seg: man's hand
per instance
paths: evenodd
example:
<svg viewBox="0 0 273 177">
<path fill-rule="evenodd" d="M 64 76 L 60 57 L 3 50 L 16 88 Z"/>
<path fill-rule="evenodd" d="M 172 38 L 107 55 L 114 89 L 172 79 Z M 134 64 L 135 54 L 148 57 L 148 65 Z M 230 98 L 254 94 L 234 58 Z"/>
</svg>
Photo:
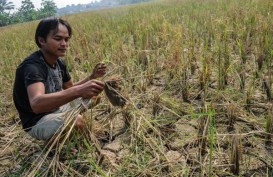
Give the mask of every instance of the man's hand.
<svg viewBox="0 0 273 177">
<path fill-rule="evenodd" d="M 98 95 L 104 90 L 105 84 L 104 82 L 97 80 L 93 80 L 95 79 L 88 81 L 83 84 L 79 85 L 79 92 L 82 98 L 91 98 Z"/>
<path fill-rule="evenodd" d="M 96 79 L 105 75 L 106 71 L 106 65 L 103 63 L 98 63 L 94 68 L 92 74 L 91 74 L 89 79 L 91 80 L 92 79 Z"/>
</svg>

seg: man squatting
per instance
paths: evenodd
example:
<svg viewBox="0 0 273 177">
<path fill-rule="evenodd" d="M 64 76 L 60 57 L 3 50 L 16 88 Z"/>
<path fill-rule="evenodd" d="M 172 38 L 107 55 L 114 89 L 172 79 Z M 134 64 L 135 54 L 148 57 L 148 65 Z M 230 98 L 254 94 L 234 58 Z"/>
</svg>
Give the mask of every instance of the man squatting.
<svg viewBox="0 0 273 177">
<path fill-rule="evenodd" d="M 72 102 L 76 102 L 77 104 L 81 104 L 82 98 L 89 99 L 89 107 L 95 99 L 103 90 L 105 86 L 104 82 L 97 80 L 96 79 L 105 75 L 106 69 L 106 65 L 102 63 L 97 64 L 90 75 L 77 83 L 73 83 L 65 63 L 60 57 L 65 57 L 69 40 L 72 34 L 72 29 L 68 22 L 62 19 L 52 17 L 41 20 L 37 27 L 35 35 L 35 41 L 40 50 L 33 53 L 21 62 L 22 63 L 17 67 L 13 91 L 13 99 L 21 120 L 23 128 L 29 135 L 37 139 L 44 140 L 48 140 L 63 126 L 66 112 L 73 109 Z M 76 118 L 75 126 L 81 129 L 84 125 L 83 117 L 79 114 Z"/>
</svg>

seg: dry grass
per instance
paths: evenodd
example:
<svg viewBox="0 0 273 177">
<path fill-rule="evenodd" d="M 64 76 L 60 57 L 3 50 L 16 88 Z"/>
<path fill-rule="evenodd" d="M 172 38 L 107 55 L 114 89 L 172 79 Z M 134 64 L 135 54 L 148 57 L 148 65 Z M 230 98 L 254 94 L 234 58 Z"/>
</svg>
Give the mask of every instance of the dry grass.
<svg viewBox="0 0 273 177">
<path fill-rule="evenodd" d="M 74 117 L 84 107 L 80 106 L 71 113 L 62 134 L 57 135 L 52 145 L 46 148 L 43 142 L 35 140 L 22 131 L 19 119 L 12 102 L 12 86 L 15 68 L 22 59 L 35 49 L 33 37 L 37 22 L 16 25 L 0 29 L 0 73 L 0 120 L 0 175 L 5 176 L 239 176 L 272 176 L 273 171 L 272 142 L 272 61 L 272 13 L 273 5 L 270 0 L 217 1 L 213 0 L 199 1 L 183 1 L 173 0 L 146 4 L 70 15 L 65 17 L 73 26 L 74 34 L 66 60 L 75 80 L 85 77 L 95 63 L 106 62 L 109 70 L 104 82 L 113 75 L 118 76 L 119 88 L 115 83 L 109 82 L 108 94 L 102 94 L 101 103 L 85 113 L 86 132 L 73 131 Z M 114 95 L 111 103 L 109 100 L 109 90 Z M 78 152 L 71 152 L 71 148 L 77 148 Z"/>
</svg>

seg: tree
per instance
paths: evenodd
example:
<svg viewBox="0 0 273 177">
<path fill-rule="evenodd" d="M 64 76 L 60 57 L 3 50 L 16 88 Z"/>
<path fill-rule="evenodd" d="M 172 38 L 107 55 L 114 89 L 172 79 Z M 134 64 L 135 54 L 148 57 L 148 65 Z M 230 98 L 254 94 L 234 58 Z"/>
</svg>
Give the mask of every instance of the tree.
<svg viewBox="0 0 273 177">
<path fill-rule="evenodd" d="M 14 7 L 14 6 L 12 2 L 8 2 L 7 0 L 0 0 L 0 27 L 3 26 L 10 24 L 11 24 L 10 12 L 6 12 L 4 11 L 9 11 L 15 8 Z"/>
<path fill-rule="evenodd" d="M 41 7 L 41 8 L 38 13 L 38 18 L 43 18 L 53 16 L 55 15 L 57 11 L 56 12 L 57 7 L 54 1 L 52 0 L 42 0 Z"/>
<path fill-rule="evenodd" d="M 22 4 L 18 11 L 18 15 L 20 16 L 22 22 L 24 21 L 28 21 L 35 20 L 37 16 L 37 11 L 35 10 L 35 6 L 33 4 L 30 0 L 24 0 L 21 2 Z"/>
<path fill-rule="evenodd" d="M 12 2 L 8 2 L 7 0 L 0 0 L 0 12 L 1 14 L 5 12 L 3 11 L 10 10 L 14 9 L 14 6 Z"/>
<path fill-rule="evenodd" d="M 151 0 L 149 0 L 115 0 L 120 4 L 130 4 L 134 3 L 147 2 Z M 105 1 L 107 0 L 102 0 Z"/>
<path fill-rule="evenodd" d="M 8 13 L 3 12 L 1 13 L 0 14 L 0 27 L 5 26 L 9 24 L 10 24 L 10 20 L 9 15 Z"/>
</svg>

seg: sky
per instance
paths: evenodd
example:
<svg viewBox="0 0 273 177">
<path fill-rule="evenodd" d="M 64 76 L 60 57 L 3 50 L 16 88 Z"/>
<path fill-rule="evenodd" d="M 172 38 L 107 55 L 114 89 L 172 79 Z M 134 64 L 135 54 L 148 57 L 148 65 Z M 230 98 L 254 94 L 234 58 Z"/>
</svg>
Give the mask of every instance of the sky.
<svg viewBox="0 0 273 177">
<path fill-rule="evenodd" d="M 96 1 L 94 0 L 67 0 L 69 1 L 65 0 L 53 0 L 59 9 L 60 8 L 65 7 L 67 5 L 76 4 L 74 5 L 81 4 L 85 4 L 90 3 Z M 13 2 L 14 6 L 15 4 L 15 9 L 19 8 L 21 6 L 21 2 L 24 0 L 8 0 L 8 2 Z M 40 8 L 41 4 L 41 0 L 31 0 L 31 3 L 32 1 L 35 7 L 36 8 Z"/>
</svg>

